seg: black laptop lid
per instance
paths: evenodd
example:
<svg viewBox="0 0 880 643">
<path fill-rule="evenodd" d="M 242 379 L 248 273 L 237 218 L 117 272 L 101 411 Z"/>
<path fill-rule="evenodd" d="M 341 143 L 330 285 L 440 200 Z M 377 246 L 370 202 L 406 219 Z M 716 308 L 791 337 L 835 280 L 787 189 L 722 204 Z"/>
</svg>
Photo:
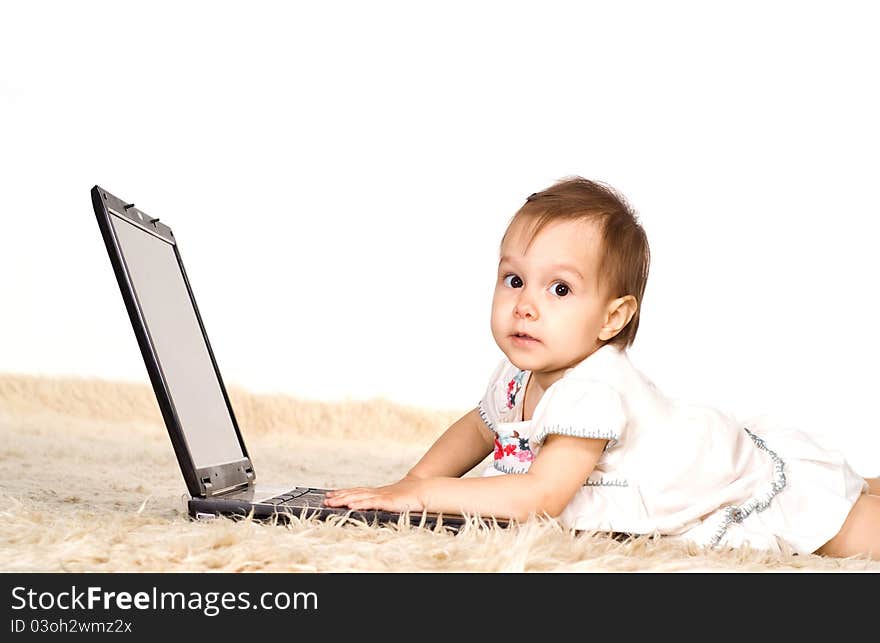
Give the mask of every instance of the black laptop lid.
<svg viewBox="0 0 880 643">
<path fill-rule="evenodd" d="M 96 185 L 92 191 L 94 209 L 163 417 L 190 493 L 195 496 L 209 496 L 253 483 L 254 474 L 186 275 L 176 241 L 169 227 Z"/>
</svg>

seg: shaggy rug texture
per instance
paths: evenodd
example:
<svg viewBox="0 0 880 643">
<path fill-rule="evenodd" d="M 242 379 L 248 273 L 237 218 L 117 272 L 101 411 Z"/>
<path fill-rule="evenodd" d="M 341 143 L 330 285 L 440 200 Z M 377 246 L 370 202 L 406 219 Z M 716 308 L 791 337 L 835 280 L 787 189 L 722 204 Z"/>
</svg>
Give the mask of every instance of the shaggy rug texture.
<svg viewBox="0 0 880 643">
<path fill-rule="evenodd" d="M 546 519 L 505 529 L 473 523 L 458 533 L 399 524 L 373 526 L 350 522 L 303 519 L 276 525 L 243 520 L 191 521 L 185 511 L 186 489 L 150 385 L 85 378 L 64 378 L 9 374 L 0 376 L 0 571 L 129 571 L 454 572 L 720 572 L 759 571 L 855 572 L 880 571 L 880 563 L 858 558 L 844 560 L 742 549 L 710 551 L 650 536 L 619 542 L 601 534 L 575 534 Z M 230 398 L 259 478 L 265 482 L 285 482 L 324 488 L 391 482 L 405 473 L 439 434 L 467 409 L 451 411 L 411 408 L 384 400 L 320 402 L 230 388 Z"/>
</svg>

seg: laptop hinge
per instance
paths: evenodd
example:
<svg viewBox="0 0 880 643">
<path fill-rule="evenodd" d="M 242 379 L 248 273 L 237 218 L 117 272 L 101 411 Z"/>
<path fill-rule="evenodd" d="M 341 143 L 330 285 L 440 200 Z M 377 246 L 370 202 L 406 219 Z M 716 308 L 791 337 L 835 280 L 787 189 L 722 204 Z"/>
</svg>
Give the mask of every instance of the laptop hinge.
<svg viewBox="0 0 880 643">
<path fill-rule="evenodd" d="M 205 497 L 209 497 L 218 496 L 226 493 L 244 490 L 250 486 L 250 483 L 244 483 L 228 487 L 220 488 L 215 489 L 208 478 L 202 480 L 205 490 Z"/>
<path fill-rule="evenodd" d="M 211 497 L 242 490 L 254 485 L 256 479 L 254 470 L 249 460 L 246 458 L 239 461 L 206 467 L 196 470 L 203 497 Z"/>
</svg>

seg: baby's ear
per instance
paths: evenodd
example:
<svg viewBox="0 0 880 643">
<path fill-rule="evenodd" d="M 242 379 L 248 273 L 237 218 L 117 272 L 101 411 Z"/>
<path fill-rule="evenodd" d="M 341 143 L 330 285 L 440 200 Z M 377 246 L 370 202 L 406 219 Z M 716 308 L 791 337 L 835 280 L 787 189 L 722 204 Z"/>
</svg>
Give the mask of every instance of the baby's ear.
<svg viewBox="0 0 880 643">
<path fill-rule="evenodd" d="M 631 295 L 628 295 L 615 299 L 609 305 L 606 316 L 606 321 L 599 334 L 599 339 L 603 340 L 609 340 L 619 333 L 630 321 L 634 315 L 638 307 L 638 303 L 635 297 Z"/>
</svg>

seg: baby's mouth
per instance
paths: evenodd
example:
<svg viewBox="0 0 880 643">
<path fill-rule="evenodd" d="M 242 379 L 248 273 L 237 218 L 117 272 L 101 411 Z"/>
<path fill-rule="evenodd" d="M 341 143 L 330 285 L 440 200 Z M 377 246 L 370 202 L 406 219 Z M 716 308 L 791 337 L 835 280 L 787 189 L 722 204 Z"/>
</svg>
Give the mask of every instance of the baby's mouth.
<svg viewBox="0 0 880 643">
<path fill-rule="evenodd" d="M 541 341 L 536 338 L 524 333 L 515 333 L 511 335 L 514 338 L 525 339 L 523 340 Z"/>
</svg>

